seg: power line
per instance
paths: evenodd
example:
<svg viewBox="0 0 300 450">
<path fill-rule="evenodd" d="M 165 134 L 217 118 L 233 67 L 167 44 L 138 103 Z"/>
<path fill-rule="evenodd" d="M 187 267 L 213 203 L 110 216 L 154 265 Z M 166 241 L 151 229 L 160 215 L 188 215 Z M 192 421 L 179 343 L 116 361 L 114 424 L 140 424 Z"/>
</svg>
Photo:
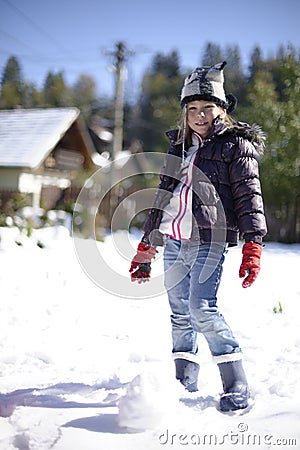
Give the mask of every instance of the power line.
<svg viewBox="0 0 300 450">
<path fill-rule="evenodd" d="M 65 48 L 48 33 L 42 28 L 38 25 L 29 17 L 22 11 L 8 0 L 3 0 L 16 14 L 24 19 L 28 24 L 45 37 L 60 50 L 67 51 Z"/>
<path fill-rule="evenodd" d="M 28 49 L 32 51 L 34 51 L 34 49 L 33 48 L 9 33 L 3 30 L 0 30 L 0 33 L 12 40 L 18 44 L 24 46 Z"/>
</svg>

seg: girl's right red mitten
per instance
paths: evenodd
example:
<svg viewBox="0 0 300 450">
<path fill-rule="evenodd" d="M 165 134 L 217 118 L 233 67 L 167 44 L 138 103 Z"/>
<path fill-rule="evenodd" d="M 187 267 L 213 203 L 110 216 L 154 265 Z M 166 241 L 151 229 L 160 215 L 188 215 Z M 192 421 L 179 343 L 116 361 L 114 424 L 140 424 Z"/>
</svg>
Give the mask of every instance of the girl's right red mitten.
<svg viewBox="0 0 300 450">
<path fill-rule="evenodd" d="M 131 264 L 129 271 L 131 274 L 131 281 L 138 281 L 138 283 L 142 283 L 150 280 L 151 265 L 151 261 L 155 258 L 156 250 L 155 248 L 143 242 L 140 242 L 137 249 L 137 252 L 133 258 Z"/>
</svg>

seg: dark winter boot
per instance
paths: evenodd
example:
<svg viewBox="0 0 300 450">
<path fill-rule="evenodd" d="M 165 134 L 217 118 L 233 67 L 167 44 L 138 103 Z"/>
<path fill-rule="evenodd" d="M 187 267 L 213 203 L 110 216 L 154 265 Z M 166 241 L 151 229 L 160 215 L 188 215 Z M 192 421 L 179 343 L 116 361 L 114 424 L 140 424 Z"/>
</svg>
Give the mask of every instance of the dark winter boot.
<svg viewBox="0 0 300 450">
<path fill-rule="evenodd" d="M 197 384 L 198 378 L 199 369 L 200 367 L 198 363 L 194 362 L 181 358 L 176 358 L 175 361 L 176 375 L 176 379 L 180 380 L 181 384 L 190 392 L 194 392 L 198 390 Z"/>
<path fill-rule="evenodd" d="M 250 395 L 247 381 L 242 364 L 241 360 L 236 361 L 220 363 L 218 365 L 222 381 L 224 392 L 221 396 L 220 401 L 220 410 L 224 412 L 239 410 L 240 409 L 244 409 L 248 407 L 248 400 Z"/>
</svg>

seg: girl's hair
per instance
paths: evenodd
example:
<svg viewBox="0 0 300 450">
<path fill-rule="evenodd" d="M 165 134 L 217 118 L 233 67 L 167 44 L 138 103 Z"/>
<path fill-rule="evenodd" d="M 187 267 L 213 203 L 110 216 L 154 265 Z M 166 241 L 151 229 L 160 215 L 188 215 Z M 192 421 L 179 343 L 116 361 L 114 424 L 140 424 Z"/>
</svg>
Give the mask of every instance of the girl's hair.
<svg viewBox="0 0 300 450">
<path fill-rule="evenodd" d="M 177 127 L 179 131 L 178 134 L 177 140 L 176 144 L 182 144 L 184 139 L 189 147 L 192 143 L 192 135 L 193 131 L 190 128 L 187 123 L 187 109 L 186 105 L 185 105 L 182 110 Z M 231 127 L 234 125 L 235 121 L 230 117 L 226 111 L 225 110 L 225 114 L 224 123 Z"/>
</svg>

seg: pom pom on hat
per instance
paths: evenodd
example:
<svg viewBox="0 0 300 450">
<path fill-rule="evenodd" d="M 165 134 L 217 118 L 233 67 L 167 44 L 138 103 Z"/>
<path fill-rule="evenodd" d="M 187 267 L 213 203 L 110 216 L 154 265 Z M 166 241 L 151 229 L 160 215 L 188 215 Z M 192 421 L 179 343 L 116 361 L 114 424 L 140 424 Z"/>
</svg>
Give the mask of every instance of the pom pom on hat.
<svg viewBox="0 0 300 450">
<path fill-rule="evenodd" d="M 223 69 L 226 64 L 226 60 L 213 66 L 197 67 L 191 74 L 186 77 L 181 93 L 181 107 L 194 100 L 204 100 L 211 101 L 224 108 L 230 113 L 235 109 L 237 102 L 236 97 L 231 94 L 226 95 L 224 89 L 224 78 Z"/>
<path fill-rule="evenodd" d="M 227 101 L 228 107 L 226 108 L 228 113 L 229 113 L 233 112 L 236 108 L 238 101 L 236 97 L 231 93 L 230 93 L 226 95 L 226 99 Z"/>
</svg>

